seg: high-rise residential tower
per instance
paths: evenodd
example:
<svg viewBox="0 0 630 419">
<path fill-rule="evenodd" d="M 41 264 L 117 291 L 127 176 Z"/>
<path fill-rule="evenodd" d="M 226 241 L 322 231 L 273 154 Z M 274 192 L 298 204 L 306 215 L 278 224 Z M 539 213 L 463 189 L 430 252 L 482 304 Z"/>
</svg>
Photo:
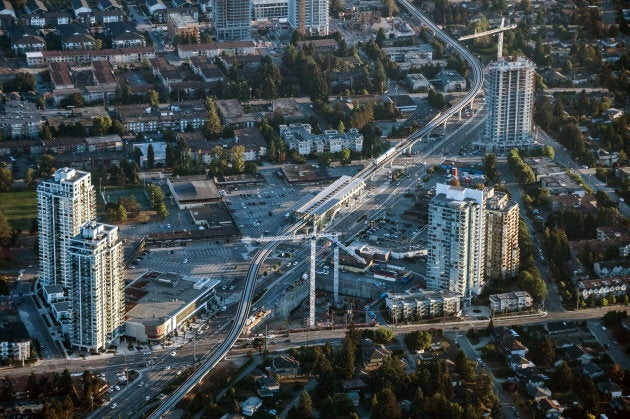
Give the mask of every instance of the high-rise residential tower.
<svg viewBox="0 0 630 419">
<path fill-rule="evenodd" d="M 428 226 L 427 288 L 437 290 L 448 290 L 467 298 L 480 293 L 485 283 L 485 218 L 484 214 L 485 200 L 485 191 L 442 184 L 436 184 L 436 196 L 430 201 L 428 213 Z"/>
<path fill-rule="evenodd" d="M 329 31 L 329 0 L 289 0 L 288 11 L 288 19 L 290 24 L 300 32 L 312 35 L 328 35 Z"/>
<path fill-rule="evenodd" d="M 68 255 L 71 268 L 71 284 L 69 292 L 72 313 L 71 318 L 70 342 L 73 347 L 94 352 L 105 348 L 114 340 L 123 334 L 125 309 L 124 298 L 123 257 L 122 244 L 118 236 L 118 227 L 91 221 L 81 226 L 80 233 L 69 242 Z"/>
<path fill-rule="evenodd" d="M 517 203 L 508 199 L 507 194 L 489 189 L 486 204 L 486 259 L 485 263 L 486 269 L 486 277 L 490 279 L 509 278 L 517 275 L 520 267 L 520 252 L 518 240 L 519 220 L 519 207 Z"/>
<path fill-rule="evenodd" d="M 502 58 L 488 66 L 485 87 L 485 92 L 487 113 L 486 122 L 486 151 L 507 151 L 516 147 L 529 147 L 532 143 L 532 126 L 535 80 L 535 63 L 523 56 L 509 58 Z"/>
<path fill-rule="evenodd" d="M 68 258 L 68 248 L 70 240 L 80 232 L 81 225 L 95 218 L 95 193 L 91 180 L 91 173 L 69 168 L 62 168 L 57 170 L 52 178 L 42 181 L 37 188 L 39 243 L 40 281 L 42 285 L 59 284 L 68 289 L 71 284 L 70 266 Z"/>
<path fill-rule="evenodd" d="M 252 4 L 251 0 L 215 0 L 213 17 L 217 40 L 243 40 L 250 39 L 250 34 L 252 15 Z"/>
</svg>

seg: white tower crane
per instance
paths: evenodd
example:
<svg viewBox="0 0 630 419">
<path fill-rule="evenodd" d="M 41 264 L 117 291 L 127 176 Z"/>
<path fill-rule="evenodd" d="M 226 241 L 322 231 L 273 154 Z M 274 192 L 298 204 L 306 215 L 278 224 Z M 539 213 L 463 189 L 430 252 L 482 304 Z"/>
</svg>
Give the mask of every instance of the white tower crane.
<svg viewBox="0 0 630 419">
<path fill-rule="evenodd" d="M 501 60 L 502 56 L 503 42 L 503 32 L 514 29 L 518 26 L 515 24 L 511 24 L 505 27 L 505 18 L 502 18 L 501 25 L 497 28 L 469 35 L 465 35 L 457 39 L 460 41 L 471 39 L 494 34 L 498 34 L 498 43 L 497 60 Z"/>
<path fill-rule="evenodd" d="M 241 240 L 246 243 L 257 242 L 261 243 L 279 241 L 301 241 L 310 240 L 310 244 L 311 248 L 310 255 L 309 296 L 309 328 L 315 328 L 315 277 L 316 255 L 316 241 L 320 238 L 325 238 L 338 243 L 338 233 L 317 233 L 315 225 L 311 234 L 302 234 L 275 236 L 262 236 L 258 238 L 251 238 L 245 237 Z"/>
</svg>

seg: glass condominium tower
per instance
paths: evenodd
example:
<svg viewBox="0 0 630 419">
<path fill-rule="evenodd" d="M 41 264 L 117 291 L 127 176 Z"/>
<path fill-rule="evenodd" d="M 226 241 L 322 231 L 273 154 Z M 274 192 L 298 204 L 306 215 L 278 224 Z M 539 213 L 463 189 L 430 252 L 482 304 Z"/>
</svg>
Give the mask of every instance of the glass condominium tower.
<svg viewBox="0 0 630 419">
<path fill-rule="evenodd" d="M 252 4 L 251 0 L 215 0 L 214 11 L 214 24 L 216 35 L 218 40 L 246 40 L 251 38 L 250 34 L 252 15 Z"/>
<path fill-rule="evenodd" d="M 532 144 L 532 126 L 535 80 L 535 63 L 523 56 L 511 58 L 502 58 L 488 66 L 485 87 L 486 106 L 487 110 L 486 125 L 486 151 L 499 152 L 506 152 L 513 148 L 528 147 Z"/>
<path fill-rule="evenodd" d="M 71 275 L 68 254 L 69 241 L 80 232 L 81 225 L 95 218 L 96 212 L 95 191 L 91 181 L 91 173 L 65 167 L 57 170 L 52 177 L 43 181 L 38 185 L 37 192 L 39 244 L 40 279 L 41 285 L 60 284 L 67 290 L 71 284 Z"/>
</svg>

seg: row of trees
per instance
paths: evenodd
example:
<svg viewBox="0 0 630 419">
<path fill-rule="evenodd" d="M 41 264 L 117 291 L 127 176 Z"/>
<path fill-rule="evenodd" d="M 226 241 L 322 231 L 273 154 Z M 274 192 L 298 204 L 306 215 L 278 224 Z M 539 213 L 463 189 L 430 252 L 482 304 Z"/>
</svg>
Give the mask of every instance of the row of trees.
<svg viewBox="0 0 630 419">
<path fill-rule="evenodd" d="M 523 185 L 527 185 L 532 184 L 536 182 L 536 177 L 534 172 L 528 164 L 524 162 L 519 153 L 518 149 L 512 149 L 508 154 L 508 164 L 511 170 L 514 174 L 518 181 Z"/>
</svg>

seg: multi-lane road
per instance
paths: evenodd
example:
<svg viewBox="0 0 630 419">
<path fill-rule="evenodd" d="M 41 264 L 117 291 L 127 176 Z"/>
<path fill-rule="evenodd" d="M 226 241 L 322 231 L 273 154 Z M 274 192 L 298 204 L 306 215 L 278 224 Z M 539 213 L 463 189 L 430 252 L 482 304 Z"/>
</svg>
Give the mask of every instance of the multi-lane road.
<svg viewBox="0 0 630 419">
<path fill-rule="evenodd" d="M 360 172 L 355 176 L 365 178 L 401 154 L 410 149 L 413 144 L 456 115 L 479 94 L 483 86 L 483 69 L 481 64 L 475 56 L 439 28 L 409 2 L 402 0 L 401 4 L 413 15 L 417 18 L 432 32 L 433 36 L 443 42 L 450 51 L 464 59 L 472 69 L 471 74 L 471 88 L 458 104 L 441 113 L 423 128 L 416 132 L 400 143 L 388 153 L 387 157 L 367 165 L 365 169 Z M 203 378 L 225 355 L 232 347 L 240 334 L 250 310 L 251 302 L 258 275 L 258 269 L 278 242 L 267 244 L 256 254 L 248 272 L 247 278 L 234 321 L 225 339 L 200 367 L 171 395 L 148 417 L 157 419 L 161 417 L 173 407 L 196 385 L 200 382 Z M 286 230 L 291 234 L 297 231 L 306 223 L 302 220 Z"/>
</svg>

